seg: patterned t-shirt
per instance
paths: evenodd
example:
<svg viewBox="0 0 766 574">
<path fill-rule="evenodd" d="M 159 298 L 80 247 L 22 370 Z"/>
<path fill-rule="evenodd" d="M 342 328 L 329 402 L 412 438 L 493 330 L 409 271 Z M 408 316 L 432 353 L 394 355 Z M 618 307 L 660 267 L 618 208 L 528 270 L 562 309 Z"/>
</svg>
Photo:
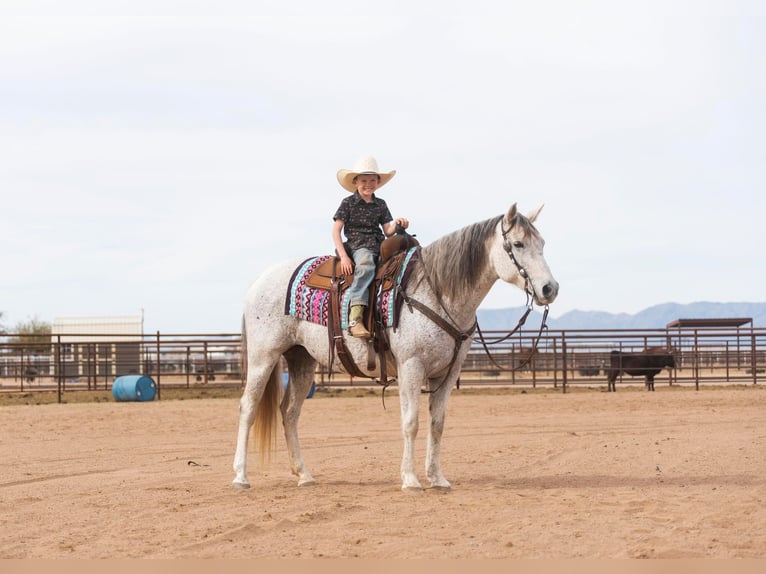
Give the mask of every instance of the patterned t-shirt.
<svg viewBox="0 0 766 574">
<path fill-rule="evenodd" d="M 384 238 L 381 226 L 393 220 L 390 212 L 385 201 L 373 194 L 371 203 L 366 203 L 357 191 L 353 194 L 343 199 L 332 220 L 340 220 L 344 222 L 343 232 L 347 239 L 346 244 L 349 250 L 354 251 L 360 248 L 367 248 L 379 255 L 380 245 Z"/>
</svg>

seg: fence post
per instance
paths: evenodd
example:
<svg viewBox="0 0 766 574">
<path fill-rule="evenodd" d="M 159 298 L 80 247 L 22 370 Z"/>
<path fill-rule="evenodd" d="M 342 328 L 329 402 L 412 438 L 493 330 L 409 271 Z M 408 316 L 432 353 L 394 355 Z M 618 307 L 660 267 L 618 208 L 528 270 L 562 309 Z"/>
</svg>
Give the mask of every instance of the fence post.
<svg viewBox="0 0 766 574">
<path fill-rule="evenodd" d="M 156 349 L 157 353 L 156 366 L 156 371 L 157 399 L 160 400 L 161 398 L 160 390 L 161 388 L 161 379 L 160 356 L 160 332 L 161 331 L 157 330 L 156 335 Z"/>
<path fill-rule="evenodd" d="M 567 392 L 567 384 L 568 380 L 567 375 L 567 355 L 566 336 L 564 331 L 562 331 L 562 391 L 565 395 Z"/>
<path fill-rule="evenodd" d="M 24 349 L 23 344 L 20 348 L 20 365 L 19 369 L 20 379 L 20 391 L 23 392 L 24 388 L 25 371 L 24 364 Z"/>
<path fill-rule="evenodd" d="M 757 384 L 757 376 L 756 345 L 756 340 L 751 323 L 751 370 L 752 374 L 753 384 Z"/>
<path fill-rule="evenodd" d="M 57 402 L 60 403 L 62 402 L 62 390 L 63 378 L 62 367 L 61 338 L 61 334 L 57 335 L 56 354 L 57 383 Z"/>
<path fill-rule="evenodd" d="M 206 339 L 203 343 L 203 372 L 204 370 L 203 379 L 203 383 L 206 384 L 208 383 L 208 345 Z"/>
<path fill-rule="evenodd" d="M 191 361 L 190 357 L 191 355 L 190 351 L 190 347 L 188 344 L 186 347 L 186 361 L 184 370 L 186 374 L 186 389 L 190 388 L 190 373 Z"/>
<path fill-rule="evenodd" d="M 699 351 L 698 332 L 695 328 L 694 333 L 694 369 L 693 369 L 695 380 L 695 390 L 699 390 L 700 365 L 699 362 Z"/>
</svg>

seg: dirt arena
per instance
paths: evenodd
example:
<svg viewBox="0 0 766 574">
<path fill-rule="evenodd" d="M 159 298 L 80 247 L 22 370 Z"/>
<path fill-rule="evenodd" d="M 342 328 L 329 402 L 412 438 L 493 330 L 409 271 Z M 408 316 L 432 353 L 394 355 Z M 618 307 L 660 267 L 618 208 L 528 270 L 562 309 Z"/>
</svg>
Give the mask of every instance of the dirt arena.
<svg viewBox="0 0 766 574">
<path fill-rule="evenodd" d="M 482 395 L 456 390 L 449 403 L 442 462 L 453 491 L 406 494 L 400 491 L 399 467 L 402 447 L 396 390 L 387 391 L 385 410 L 379 397 L 328 397 L 319 392 L 305 404 L 301 425 L 305 461 L 319 484 L 300 489 L 290 473 L 281 436 L 275 458 L 262 468 L 251 453 L 251 490 L 240 492 L 230 487 L 238 408 L 235 399 L 166 400 L 149 403 L 99 403 L 0 407 L 0 558 L 579 558 L 766 558 L 766 393 L 759 387 L 675 391 L 658 385 L 658 392 L 582 390 L 564 395 L 555 391 Z M 425 446 L 427 406 L 423 400 L 417 454 L 421 481 Z"/>
</svg>

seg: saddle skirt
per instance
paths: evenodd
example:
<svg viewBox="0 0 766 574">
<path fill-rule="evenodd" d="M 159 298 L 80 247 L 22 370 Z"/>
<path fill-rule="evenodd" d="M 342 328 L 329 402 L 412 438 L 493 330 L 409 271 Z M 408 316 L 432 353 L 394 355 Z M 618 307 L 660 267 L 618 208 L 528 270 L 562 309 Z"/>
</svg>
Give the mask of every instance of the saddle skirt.
<svg viewBox="0 0 766 574">
<path fill-rule="evenodd" d="M 320 325 L 328 326 L 333 269 L 336 258 L 333 254 L 308 258 L 295 269 L 288 286 L 285 303 L 285 314 Z M 405 284 L 418 250 L 417 245 L 390 259 L 380 266 L 371 287 L 378 292 L 373 294 L 375 314 L 379 323 L 387 327 L 395 327 L 398 322 L 398 313 L 401 305 L 397 303 L 396 294 L 400 286 Z M 337 287 L 341 293 L 341 327 L 345 330 L 348 326 L 348 310 L 347 289 L 353 277 L 348 278 L 340 275 L 334 279 L 341 281 Z M 396 265 L 395 276 L 392 276 L 392 265 Z"/>
</svg>

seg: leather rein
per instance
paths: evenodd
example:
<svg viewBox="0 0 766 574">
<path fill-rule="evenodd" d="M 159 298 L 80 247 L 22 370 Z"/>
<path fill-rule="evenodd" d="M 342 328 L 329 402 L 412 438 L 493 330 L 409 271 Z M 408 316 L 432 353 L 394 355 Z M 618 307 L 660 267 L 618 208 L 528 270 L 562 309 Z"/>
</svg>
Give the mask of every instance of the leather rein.
<svg viewBox="0 0 766 574">
<path fill-rule="evenodd" d="M 514 329 L 501 338 L 490 341 L 485 341 L 483 334 L 477 323 L 478 339 L 491 363 L 499 370 L 505 370 L 516 371 L 521 369 L 530 363 L 532 358 L 536 351 L 543 332 L 547 327 L 546 321 L 549 310 L 548 305 L 545 305 L 542 319 L 539 330 L 533 342 L 532 347 L 527 357 L 516 366 L 509 369 L 499 365 L 491 355 L 488 345 L 493 345 L 501 343 L 507 340 L 517 332 L 524 324 L 533 307 L 529 294 L 527 294 L 527 308 Z"/>
<path fill-rule="evenodd" d="M 454 343 L 453 352 L 449 365 L 448 370 L 441 383 L 435 390 L 426 390 L 422 392 L 431 393 L 436 392 L 446 381 L 454 366 L 461 347 L 464 341 L 471 337 L 478 324 L 476 320 L 469 330 L 465 331 L 458 329 L 455 325 L 450 323 L 423 303 L 409 296 L 404 289 L 400 289 L 401 294 L 411 313 L 413 309 L 413 307 L 422 313 L 440 327 L 453 338 Z M 443 310 L 447 312 L 440 298 L 439 303 Z"/>
</svg>

